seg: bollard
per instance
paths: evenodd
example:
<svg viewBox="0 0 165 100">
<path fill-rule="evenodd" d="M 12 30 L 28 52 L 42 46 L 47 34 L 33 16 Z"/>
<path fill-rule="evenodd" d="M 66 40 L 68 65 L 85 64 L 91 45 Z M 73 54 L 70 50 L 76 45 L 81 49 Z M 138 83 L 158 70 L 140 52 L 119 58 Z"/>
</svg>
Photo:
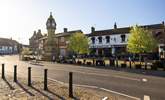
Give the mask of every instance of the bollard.
<svg viewBox="0 0 165 100">
<path fill-rule="evenodd" d="M 118 59 L 116 57 L 116 67 L 118 67 Z"/>
<path fill-rule="evenodd" d="M 28 86 L 31 86 L 31 67 L 28 67 Z"/>
<path fill-rule="evenodd" d="M 72 80 L 73 82 L 72 78 L 72 74 L 74 73 L 70 72 L 69 73 L 69 97 L 73 98 L 73 83 Z"/>
<path fill-rule="evenodd" d="M 17 82 L 17 65 L 14 65 L 14 82 Z"/>
<path fill-rule="evenodd" d="M 132 68 L 131 61 L 129 61 L 130 66 L 130 70 Z"/>
<path fill-rule="evenodd" d="M 2 79 L 5 79 L 5 70 L 4 66 L 6 65 L 2 64 Z"/>
<path fill-rule="evenodd" d="M 44 69 L 44 90 L 48 90 L 47 83 L 47 69 Z"/>
<path fill-rule="evenodd" d="M 95 66 L 95 61 L 93 57 L 93 66 Z"/>
<path fill-rule="evenodd" d="M 147 70 L 147 63 L 145 61 L 145 70 Z"/>
</svg>

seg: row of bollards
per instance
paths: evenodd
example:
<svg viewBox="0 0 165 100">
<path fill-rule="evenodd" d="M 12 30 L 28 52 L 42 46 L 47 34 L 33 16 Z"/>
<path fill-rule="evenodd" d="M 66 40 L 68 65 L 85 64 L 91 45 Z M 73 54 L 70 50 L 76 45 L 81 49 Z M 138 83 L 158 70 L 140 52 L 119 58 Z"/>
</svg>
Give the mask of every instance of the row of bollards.
<svg viewBox="0 0 165 100">
<path fill-rule="evenodd" d="M 73 98 L 73 76 L 72 78 L 73 74 L 72 72 L 69 72 L 69 97 Z M 48 74 L 47 76 L 48 69 L 44 69 L 44 90 L 48 90 L 48 83 L 47 79 L 49 78 L 47 78 Z M 31 71 L 31 67 L 28 67 L 28 84 L 27 85 L 31 87 L 32 86 Z M 18 82 L 17 77 L 17 65 L 14 65 L 14 76 L 13 81 L 17 83 Z M 5 79 L 5 66 L 6 65 L 2 64 L 2 79 Z"/>
</svg>

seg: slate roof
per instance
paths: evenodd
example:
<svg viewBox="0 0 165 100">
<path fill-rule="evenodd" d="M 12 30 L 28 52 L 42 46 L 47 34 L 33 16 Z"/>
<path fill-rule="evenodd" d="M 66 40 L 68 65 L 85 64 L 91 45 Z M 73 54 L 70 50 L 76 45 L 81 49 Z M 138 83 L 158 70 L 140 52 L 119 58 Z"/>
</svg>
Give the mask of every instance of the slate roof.
<svg viewBox="0 0 165 100">
<path fill-rule="evenodd" d="M 81 32 L 82 34 L 82 31 L 80 30 L 72 30 L 74 31 L 70 31 L 59 33 L 56 34 L 56 37 L 67 36 L 68 36 L 77 32 Z"/>
<path fill-rule="evenodd" d="M 95 31 L 92 33 L 87 34 L 87 36 L 96 36 L 107 35 L 118 34 L 122 34 L 129 33 L 131 28 L 132 27 L 122 27 L 124 28 L 111 29 L 103 30 L 99 30 Z M 150 25 L 144 25 L 139 27 L 141 27 L 149 29 L 154 29 L 152 30 L 156 29 L 160 29 L 164 28 L 164 25 L 162 24 L 154 24 Z"/>
<path fill-rule="evenodd" d="M 60 37 L 67 36 L 71 35 L 77 32 L 81 32 L 82 34 L 82 31 L 80 30 L 73 30 L 71 31 L 64 32 L 58 33 L 57 32 L 54 36 L 56 35 L 56 37 Z M 47 37 L 47 35 L 45 35 L 41 38 L 40 39 L 40 40 L 48 38 Z"/>
<path fill-rule="evenodd" d="M 0 46 L 12 46 L 20 44 L 15 40 L 13 40 L 5 38 L 0 38 Z"/>
</svg>

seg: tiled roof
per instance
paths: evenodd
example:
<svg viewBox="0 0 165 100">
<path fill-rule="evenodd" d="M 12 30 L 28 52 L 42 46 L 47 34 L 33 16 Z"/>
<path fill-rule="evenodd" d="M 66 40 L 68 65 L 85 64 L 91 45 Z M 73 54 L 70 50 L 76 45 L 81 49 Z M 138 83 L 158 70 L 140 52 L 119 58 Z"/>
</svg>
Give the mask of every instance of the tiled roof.
<svg viewBox="0 0 165 100">
<path fill-rule="evenodd" d="M 123 28 L 111 29 L 105 30 L 101 30 L 95 31 L 92 33 L 86 35 L 88 36 L 95 36 L 106 35 L 119 34 L 129 33 L 131 28 L 132 27 L 125 27 Z M 164 25 L 162 24 L 153 24 L 151 25 L 144 25 L 139 27 L 141 27 L 149 29 L 160 29 L 164 28 Z"/>
</svg>

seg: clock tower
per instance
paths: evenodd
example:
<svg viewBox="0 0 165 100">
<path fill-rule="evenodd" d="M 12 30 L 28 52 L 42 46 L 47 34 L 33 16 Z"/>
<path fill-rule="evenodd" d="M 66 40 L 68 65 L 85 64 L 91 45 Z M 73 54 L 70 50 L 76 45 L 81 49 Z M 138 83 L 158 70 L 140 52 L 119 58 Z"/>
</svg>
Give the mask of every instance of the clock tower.
<svg viewBox="0 0 165 100">
<path fill-rule="evenodd" d="M 52 15 L 52 13 L 50 13 L 50 15 L 48 19 L 47 20 L 46 24 L 47 32 L 48 32 L 47 39 L 44 45 L 44 53 L 43 57 L 45 60 L 49 60 L 50 61 L 55 60 L 56 57 L 57 59 L 57 48 L 56 37 L 55 39 L 56 35 L 55 37 L 56 24 L 55 20 Z"/>
</svg>

